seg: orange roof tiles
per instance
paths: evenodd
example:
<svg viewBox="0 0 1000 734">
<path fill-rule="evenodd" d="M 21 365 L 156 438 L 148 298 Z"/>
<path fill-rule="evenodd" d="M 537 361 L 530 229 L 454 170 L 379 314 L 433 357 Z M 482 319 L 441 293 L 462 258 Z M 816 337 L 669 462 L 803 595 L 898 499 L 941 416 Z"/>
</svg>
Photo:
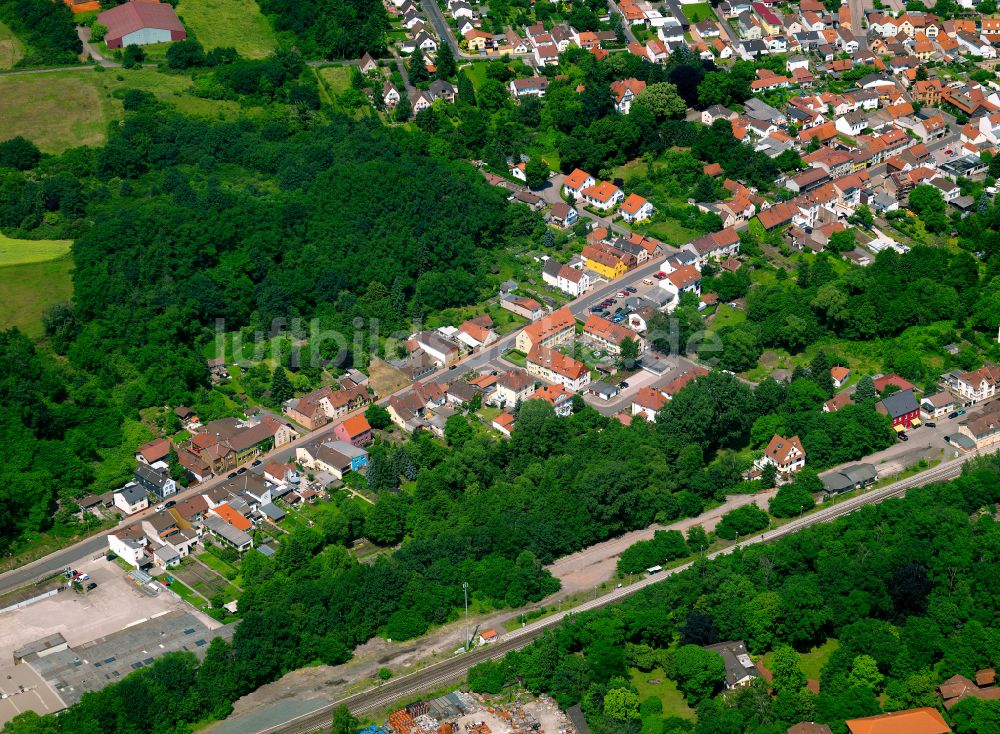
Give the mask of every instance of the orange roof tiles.
<svg viewBox="0 0 1000 734">
<path fill-rule="evenodd" d="M 851 734 L 950 734 L 951 730 L 937 710 L 929 707 L 921 708 L 895 712 L 881 715 L 851 720 L 845 722 Z"/>
<path fill-rule="evenodd" d="M 252 527 L 252 523 L 246 518 L 235 510 L 227 503 L 222 503 L 211 510 L 222 519 L 239 530 L 246 531 Z"/>
</svg>

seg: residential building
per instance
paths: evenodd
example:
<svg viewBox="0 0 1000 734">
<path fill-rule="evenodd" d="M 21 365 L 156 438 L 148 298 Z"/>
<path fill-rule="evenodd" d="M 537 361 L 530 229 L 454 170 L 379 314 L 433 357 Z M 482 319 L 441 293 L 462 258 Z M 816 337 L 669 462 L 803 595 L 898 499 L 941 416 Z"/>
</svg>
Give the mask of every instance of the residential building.
<svg viewBox="0 0 1000 734">
<path fill-rule="evenodd" d="M 724 685 L 726 690 L 749 686 L 755 680 L 762 678 L 762 674 L 750 657 L 744 641 L 728 641 L 706 646 L 703 649 L 719 654 L 723 659 L 725 670 L 725 678 Z"/>
<path fill-rule="evenodd" d="M 539 388 L 529 396 L 529 399 L 536 400 L 542 400 L 550 404 L 553 408 L 557 416 L 565 417 L 572 414 L 572 400 L 573 394 L 561 385 L 546 385 Z"/>
<path fill-rule="evenodd" d="M 922 420 L 936 420 L 948 414 L 957 408 L 956 398 L 949 392 L 945 391 L 941 391 L 932 395 L 926 396 L 920 401 L 920 416 Z"/>
<path fill-rule="evenodd" d="M 765 450 L 759 465 L 770 464 L 775 466 L 779 474 L 786 474 L 800 470 L 805 466 L 806 454 L 798 435 L 787 439 L 775 433 Z"/>
<path fill-rule="evenodd" d="M 338 439 L 355 446 L 364 446 L 370 444 L 373 439 L 373 433 L 372 428 L 366 418 L 362 413 L 348 418 L 334 428 L 334 433 Z"/>
<path fill-rule="evenodd" d="M 630 78 L 624 80 L 612 82 L 610 86 L 615 99 L 615 109 L 621 114 L 628 114 L 632 103 L 639 94 L 645 90 L 646 86 L 646 82 L 635 78 Z"/>
<path fill-rule="evenodd" d="M 134 475 L 134 482 L 144 491 L 150 493 L 163 500 L 176 493 L 176 483 L 166 471 L 141 463 L 136 468 Z"/>
<path fill-rule="evenodd" d="M 929 707 L 924 707 L 845 721 L 849 734 L 950 734 L 951 730 L 937 709 Z"/>
<path fill-rule="evenodd" d="M 914 425 L 920 425 L 919 413 L 920 408 L 912 390 L 902 390 L 889 394 L 876 404 L 876 410 L 883 415 L 888 415 L 891 419 L 893 428 L 898 432 L 904 431 Z"/>
<path fill-rule="evenodd" d="M 309 430 L 314 430 L 371 402 L 372 398 L 366 387 L 359 385 L 350 388 L 338 390 L 326 386 L 298 398 L 294 398 L 284 403 L 283 410 L 285 414 Z"/>
<path fill-rule="evenodd" d="M 460 350 L 458 344 L 436 331 L 424 330 L 414 335 L 413 340 L 416 346 L 428 354 L 441 368 L 457 361 L 460 356 Z"/>
<path fill-rule="evenodd" d="M 562 194 L 565 196 L 574 200 L 582 198 L 583 191 L 595 185 L 597 180 L 588 173 L 579 169 L 575 169 L 563 179 Z"/>
<path fill-rule="evenodd" d="M 516 348 L 524 354 L 530 353 L 535 347 L 540 346 L 554 348 L 573 340 L 575 336 L 576 319 L 568 307 L 563 307 L 527 326 L 518 333 L 515 342 Z"/>
<path fill-rule="evenodd" d="M 612 209 L 624 199 L 624 194 L 620 188 L 609 182 L 601 181 L 594 185 L 584 189 L 581 193 L 582 197 L 586 204 L 600 211 L 608 211 Z"/>
<path fill-rule="evenodd" d="M 967 405 L 974 404 L 995 396 L 997 392 L 997 386 L 1000 381 L 1000 365 L 989 363 L 976 370 L 965 372 L 952 372 L 943 376 L 943 380 L 947 386 L 951 390 Z"/>
<path fill-rule="evenodd" d="M 645 348 L 644 340 L 633 331 L 625 327 L 607 320 L 593 313 L 584 325 L 583 334 L 587 339 L 610 355 L 617 355 L 621 353 L 622 344 L 626 339 L 630 339 L 636 343 L 640 352 Z"/>
<path fill-rule="evenodd" d="M 497 376 L 496 390 L 490 398 L 493 403 L 502 408 L 512 408 L 518 403 L 528 399 L 535 389 L 535 379 L 524 369 L 514 369 Z"/>
<path fill-rule="evenodd" d="M 835 389 L 839 389 L 850 379 L 851 371 L 849 368 L 840 365 L 830 368 L 831 376 L 833 383 Z"/>
<path fill-rule="evenodd" d="M 166 460 L 172 448 L 170 441 L 165 438 L 160 438 L 148 442 L 140 446 L 136 452 L 135 457 L 138 462 L 150 465 Z"/>
<path fill-rule="evenodd" d="M 253 538 L 244 531 L 238 528 L 217 515 L 208 515 L 204 521 L 204 528 L 218 540 L 242 553 L 253 547 Z"/>
<path fill-rule="evenodd" d="M 515 420 L 511 414 L 505 412 L 494 418 L 490 425 L 496 430 L 510 439 Z"/>
<path fill-rule="evenodd" d="M 982 449 L 1000 442 L 1000 408 L 990 405 L 983 412 L 966 417 L 959 426 L 959 433 L 968 437 L 974 441 L 977 449 Z"/>
<path fill-rule="evenodd" d="M 526 297 L 509 294 L 501 296 L 500 306 L 506 310 L 533 321 L 540 319 L 544 313 L 544 309 L 540 303 L 534 299 Z"/>
<path fill-rule="evenodd" d="M 575 268 L 562 263 L 550 257 L 546 262 L 542 272 L 543 281 L 565 293 L 575 298 L 587 292 L 591 286 L 590 276 L 581 268 Z"/>
<path fill-rule="evenodd" d="M 537 346 L 527 354 L 526 367 L 529 374 L 551 383 L 561 385 L 571 392 L 577 392 L 583 389 L 591 380 L 591 373 L 586 364 L 569 356 L 552 349 L 542 346 Z"/>
<path fill-rule="evenodd" d="M 581 253 L 584 264 L 589 269 L 610 280 L 618 278 L 625 274 L 629 269 L 628 264 L 623 256 L 624 253 L 606 245 L 600 244 L 586 246 Z"/>
<path fill-rule="evenodd" d="M 126 527 L 113 530 L 107 536 L 109 550 L 137 569 L 146 564 L 145 552 L 147 541 L 141 529 L 136 523 Z"/>
<path fill-rule="evenodd" d="M 147 493 L 145 489 L 134 482 L 130 482 L 114 493 L 113 500 L 114 505 L 126 515 L 132 515 L 147 508 L 149 505 Z"/>
<path fill-rule="evenodd" d="M 630 223 L 645 221 L 652 217 L 655 212 L 655 207 L 646 199 L 634 193 L 627 196 L 619 208 L 619 212 L 624 220 Z"/>
<path fill-rule="evenodd" d="M 637 392 L 632 401 L 631 408 L 632 416 L 641 415 L 647 420 L 651 422 L 655 421 L 658 411 L 666 404 L 667 400 L 665 396 L 657 389 L 650 387 L 642 387 Z"/>
<path fill-rule="evenodd" d="M 520 99 L 528 96 L 543 97 L 547 88 L 548 82 L 548 78 L 541 76 L 512 80 L 509 85 L 512 96 L 516 99 Z"/>
<path fill-rule="evenodd" d="M 296 448 L 296 460 L 303 465 L 315 470 L 328 472 L 337 479 L 343 479 L 344 475 L 352 471 L 358 471 L 368 464 L 368 454 L 364 449 L 342 440 L 326 441 L 318 440 Z"/>
</svg>

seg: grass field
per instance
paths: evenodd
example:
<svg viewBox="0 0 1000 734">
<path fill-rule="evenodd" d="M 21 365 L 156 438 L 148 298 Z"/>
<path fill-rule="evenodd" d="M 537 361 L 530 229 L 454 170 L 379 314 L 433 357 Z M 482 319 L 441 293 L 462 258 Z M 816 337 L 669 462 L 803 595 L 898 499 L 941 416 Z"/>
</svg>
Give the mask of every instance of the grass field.
<svg viewBox="0 0 1000 734">
<path fill-rule="evenodd" d="M 69 253 L 71 240 L 20 240 L 9 238 L 0 233 L 0 267 L 12 265 L 19 265 L 46 261 L 56 259 Z"/>
<path fill-rule="evenodd" d="M 684 226 L 677 220 L 669 218 L 664 220 L 650 223 L 637 228 L 641 232 L 673 245 L 680 245 L 691 241 L 699 237 L 700 233 Z"/>
<path fill-rule="evenodd" d="M 177 12 L 188 29 L 207 50 L 217 47 L 233 47 L 243 56 L 251 58 L 262 58 L 274 51 L 277 45 L 273 30 L 269 22 L 260 11 L 256 3 L 251 0 L 244 2 L 240 0 L 183 0 L 177 7 Z"/>
<path fill-rule="evenodd" d="M 707 2 L 703 3 L 686 4 L 681 6 L 683 13 L 691 23 L 697 23 L 705 19 L 711 19 L 715 17 L 711 5 Z"/>
<path fill-rule="evenodd" d="M 718 331 L 727 326 L 733 326 L 746 320 L 746 316 L 744 312 L 738 309 L 733 308 L 724 303 L 720 303 L 717 307 L 717 311 L 710 323 L 710 329 L 714 331 Z"/>
<path fill-rule="evenodd" d="M 350 86 L 351 76 L 351 67 L 347 66 L 328 66 L 323 67 L 318 70 L 319 75 L 328 86 L 331 93 L 336 96 L 344 92 Z"/>
<path fill-rule="evenodd" d="M 838 640 L 830 638 L 821 646 L 812 648 L 809 652 L 799 654 L 799 667 L 808 680 L 819 680 L 822 669 L 828 661 L 833 652 L 839 648 L 840 644 Z M 768 653 L 763 660 L 764 665 L 770 669 L 772 654 Z"/>
<path fill-rule="evenodd" d="M 71 299 L 72 285 L 70 275 L 73 264 L 70 256 L 66 255 L 55 259 L 0 267 L 0 330 L 16 326 L 30 337 L 39 337 L 43 333 L 41 318 L 43 312 L 53 305 Z"/>
<path fill-rule="evenodd" d="M 17 61 L 21 59 L 23 55 L 23 48 L 20 42 L 10 29 L 2 23 L 0 23 L 0 69 L 8 69 L 13 68 Z"/>
<path fill-rule="evenodd" d="M 631 683 L 637 690 L 640 702 L 652 697 L 659 698 L 663 705 L 663 717 L 676 716 L 691 720 L 695 720 L 695 711 L 688 706 L 684 697 L 678 690 L 675 682 L 667 678 L 663 670 L 658 668 L 646 673 L 633 668 L 630 672 Z M 659 683 L 650 683 L 651 680 L 659 680 Z"/>
<path fill-rule="evenodd" d="M 122 102 L 113 95 L 116 90 L 134 88 L 149 91 L 159 99 L 190 115 L 235 117 L 242 113 L 238 102 L 206 100 L 186 93 L 192 82 L 186 76 L 163 74 L 154 69 L 142 69 L 99 72 L 83 67 L 78 70 L 40 74 L 0 76 L 0 126 L 6 138 L 21 135 L 31 140 L 44 152 L 57 153 L 70 147 L 101 144 L 105 139 L 109 122 L 123 117 Z"/>
</svg>

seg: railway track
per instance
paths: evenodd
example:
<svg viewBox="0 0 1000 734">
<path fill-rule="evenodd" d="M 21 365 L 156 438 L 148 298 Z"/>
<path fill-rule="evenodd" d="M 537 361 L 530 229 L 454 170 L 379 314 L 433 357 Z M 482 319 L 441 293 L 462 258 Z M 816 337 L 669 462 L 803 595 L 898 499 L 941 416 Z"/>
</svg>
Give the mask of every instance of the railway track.
<svg viewBox="0 0 1000 734">
<path fill-rule="evenodd" d="M 627 587 L 617 588 L 604 595 L 566 611 L 527 625 L 508 634 L 496 643 L 433 664 L 421 670 L 393 679 L 379 687 L 334 700 L 317 710 L 264 729 L 256 730 L 255 734 L 310 734 L 329 726 L 333 709 L 344 704 L 357 716 L 385 709 L 395 701 L 460 681 L 472 666 L 527 646 L 545 631 L 559 625 L 567 615 L 600 608 L 617 602 L 651 585 L 689 569 L 694 560 L 643 579 Z M 775 541 L 810 526 L 834 520 L 864 507 L 902 496 L 911 488 L 958 477 L 965 463 L 978 456 L 980 452 L 971 452 L 915 475 L 793 520 L 781 526 L 706 555 L 709 560 L 730 553 L 748 545 Z"/>
</svg>

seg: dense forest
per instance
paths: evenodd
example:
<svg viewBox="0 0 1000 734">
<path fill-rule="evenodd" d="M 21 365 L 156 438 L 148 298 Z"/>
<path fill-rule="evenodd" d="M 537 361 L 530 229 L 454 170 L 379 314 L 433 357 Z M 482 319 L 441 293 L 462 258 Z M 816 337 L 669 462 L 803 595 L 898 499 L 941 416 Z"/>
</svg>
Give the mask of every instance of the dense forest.
<svg viewBox="0 0 1000 734">
<path fill-rule="evenodd" d="M 565 705 L 582 702 L 598 733 L 639 732 L 638 701 L 619 718 L 613 701 L 635 695 L 623 677 L 626 667 L 665 667 L 698 710 L 699 723 L 664 720 L 652 732 L 776 732 L 802 718 L 828 721 L 841 733 L 843 718 L 933 702 L 936 681 L 998 662 L 996 548 L 1000 546 L 998 523 L 978 510 L 1000 500 L 997 462 L 982 460 L 957 482 L 928 488 L 781 541 L 708 562 L 605 611 L 577 616 L 524 652 L 474 669 L 469 682 L 488 692 L 517 679 L 533 691 L 549 691 Z M 42 719 L 28 712 L 6 726 L 6 734 L 183 731 L 186 723 L 226 715 L 234 699 L 290 670 L 312 662 L 340 663 L 349 657 L 351 647 L 377 632 L 402 640 L 454 615 L 461 601 L 461 580 L 469 580 L 479 604 L 522 604 L 554 588 L 538 563 L 649 519 L 672 473 L 655 455 L 656 439 L 648 429 L 623 427 L 586 408 L 568 419 L 555 417 L 545 403 L 530 401 L 522 405 L 521 428 L 510 442 L 489 442 L 452 427 L 453 452 L 422 436 L 406 449 L 418 472 L 415 495 L 388 493 L 366 518 L 348 500 L 326 506 L 315 527 L 294 531 L 273 559 L 251 553 L 243 562 L 242 618 L 231 644 L 215 639 L 201 665 L 191 655 L 171 655 L 84 700 L 59 717 Z M 713 698 L 718 681 L 697 673 L 712 668 L 689 647 L 729 638 L 745 638 L 755 655 L 787 645 L 804 650 L 833 636 L 841 642 L 823 672 L 819 697 L 806 692 L 795 674 L 773 701 L 758 686 L 740 694 L 732 706 Z M 391 540 L 410 533 L 400 549 L 372 565 L 358 564 L 341 544 L 362 533 Z M 976 702 L 954 709 L 954 719 L 977 722 Z M 972 723 L 956 727 L 959 734 L 992 732 Z M 643 702 L 643 720 L 658 714 Z"/>
<path fill-rule="evenodd" d="M 389 25 L 387 10 L 380 0 L 260 0 L 261 10 L 272 18 L 276 30 L 290 32 L 293 36 L 297 47 L 309 57 L 356 59 L 367 53 L 377 58 L 386 54 Z"/>
<path fill-rule="evenodd" d="M 283 319 L 285 331 L 306 341 L 302 354 L 309 354 L 310 328 L 323 335 L 335 332 L 342 338 L 316 337 L 315 348 L 323 361 L 365 366 L 370 344 L 376 352 L 390 333 L 411 331 L 411 321 L 442 308 L 474 302 L 491 292 L 497 279 L 495 251 L 538 236 L 542 219 L 523 206 L 512 206 L 471 167 L 426 155 L 427 136 L 336 116 L 327 124 L 304 125 L 294 119 L 224 123 L 194 120 L 169 114 L 142 92 L 128 92 L 125 99 L 127 116 L 102 149 L 81 148 L 41 158 L 31 144 L 19 139 L 3 145 L 0 173 L 0 230 L 9 236 L 74 237 L 74 301 L 51 310 L 44 318 L 49 347 L 69 359 L 58 363 L 14 332 L 5 336 L 0 402 L 5 430 L 30 433 L 50 460 L 24 460 L 44 475 L 20 477 L 3 488 L 28 487 L 4 515 L 0 544 L 8 544 L 22 529 L 43 530 L 51 525 L 56 494 L 66 499 L 86 492 L 91 476 L 87 467 L 101 447 L 121 441 L 121 423 L 151 405 L 187 403 L 209 418 L 225 414 L 209 389 L 203 346 L 214 338 L 216 319 L 225 319 L 225 329 L 272 334 L 272 320 Z M 364 319 L 360 343 L 355 342 L 356 318 Z M 319 374 L 322 364 L 300 365 Z M 65 438 L 58 457 L 50 450 Z M 32 440 L 18 444 L 32 454 Z M 61 460 L 64 452 L 84 462 Z"/>
<path fill-rule="evenodd" d="M 0 21 L 10 27 L 23 41 L 25 49 L 24 56 L 17 62 L 16 67 L 41 66 L 57 66 L 77 63 L 82 52 L 82 45 L 77 35 L 72 11 L 63 4 L 54 4 L 46 0 L 0 0 Z"/>
<path fill-rule="evenodd" d="M 939 348 L 957 339 L 962 327 L 971 327 L 967 337 L 975 342 L 974 330 L 995 331 L 1000 324 L 1000 301 L 997 296 L 997 258 L 991 259 L 983 272 L 971 253 L 936 247 L 919 246 L 901 255 L 889 248 L 879 253 L 869 268 L 847 270 L 838 275 L 827 255 L 800 260 L 794 279 L 750 290 L 747 298 L 746 321 L 719 332 L 724 346 L 718 362 L 723 368 L 741 372 L 755 366 L 764 349 L 780 347 L 794 354 L 829 337 L 861 341 L 891 338 L 914 326 L 928 326 L 941 322 L 954 322 L 941 327 Z M 938 375 L 919 353 L 901 350 L 892 356 L 887 366 L 919 384 L 934 385 Z M 975 367 L 975 352 L 959 355 L 960 367 Z M 724 296 L 747 295 L 746 281 Z M 745 249 L 751 253 L 756 245 L 749 241 Z"/>
<path fill-rule="evenodd" d="M 516 607 L 542 598 L 559 587 L 542 564 L 628 530 L 699 513 L 731 492 L 758 488 L 742 481 L 743 463 L 732 449 L 746 446 L 759 422 L 776 410 L 789 421 L 823 420 L 803 395 L 814 396 L 822 389 L 806 373 L 786 389 L 769 379 L 754 391 L 728 374 L 714 373 L 685 387 L 663 411 L 656 426 L 638 420 L 627 428 L 577 401 L 577 412 L 567 418 L 558 417 L 544 401 L 527 401 L 518 409 L 518 426 L 510 441 L 500 441 L 472 429 L 464 415 L 448 419 L 445 447 L 422 432 L 401 448 L 378 445 L 372 449 L 372 466 L 380 477 L 378 501 L 366 513 L 346 497 L 324 507 L 315 527 L 296 530 L 283 541 L 274 560 L 250 553 L 241 564 L 245 591 L 240 600 L 241 621 L 231 644 L 216 642 L 202 671 L 191 677 L 191 697 L 217 690 L 209 709 L 222 716 L 233 699 L 293 669 L 316 661 L 335 665 L 348 659 L 353 648 L 377 633 L 398 640 L 419 636 L 431 626 L 456 618 L 462 599 L 462 582 L 468 581 L 478 608 Z M 892 438 L 887 420 L 865 402 L 825 426 L 839 446 L 843 431 L 853 431 L 845 457 L 854 458 Z M 97 711 L 119 711 L 117 687 L 89 696 L 59 721 L 92 720 Z M 402 545 L 372 565 L 358 564 L 344 546 L 362 535 L 384 546 Z M 224 676 L 202 690 L 196 682 L 201 676 Z M 176 720 L 191 721 L 190 710 L 181 706 Z M 416 481 L 406 492 L 399 491 L 404 478 Z M 67 733 L 85 725 L 65 723 Z M 110 722 L 104 730 L 121 730 Z"/>
<path fill-rule="evenodd" d="M 595 734 L 780 734 L 797 721 L 817 721 L 830 725 L 836 734 L 845 734 L 844 719 L 940 703 L 935 686 L 955 673 L 973 677 L 976 670 L 1000 664 L 1000 629 L 997 625 L 1000 584 L 994 571 L 1000 546 L 1000 525 L 991 514 L 1000 498 L 1000 463 L 993 456 L 972 464 L 958 480 L 912 491 L 906 498 L 868 507 L 833 523 L 812 527 L 772 545 L 750 547 L 708 562 L 699 560 L 692 569 L 649 588 L 623 603 L 597 612 L 574 615 L 527 649 L 472 669 L 468 680 L 473 689 L 497 693 L 507 683 L 518 682 L 533 691 L 552 693 L 563 706 L 581 703 Z M 752 654 L 772 653 L 773 698 L 763 681 L 721 698 L 722 659 L 700 646 L 724 640 L 745 640 Z M 629 668 L 669 675 L 697 713 L 697 722 L 665 715 L 659 699 L 640 700 L 627 672 Z M 968 699 L 947 712 L 956 734 L 996 734 L 1000 729 L 1000 703 Z M 822 669 L 818 696 L 808 689 L 794 650 L 805 651 L 832 638 L 840 642 Z"/>
</svg>

